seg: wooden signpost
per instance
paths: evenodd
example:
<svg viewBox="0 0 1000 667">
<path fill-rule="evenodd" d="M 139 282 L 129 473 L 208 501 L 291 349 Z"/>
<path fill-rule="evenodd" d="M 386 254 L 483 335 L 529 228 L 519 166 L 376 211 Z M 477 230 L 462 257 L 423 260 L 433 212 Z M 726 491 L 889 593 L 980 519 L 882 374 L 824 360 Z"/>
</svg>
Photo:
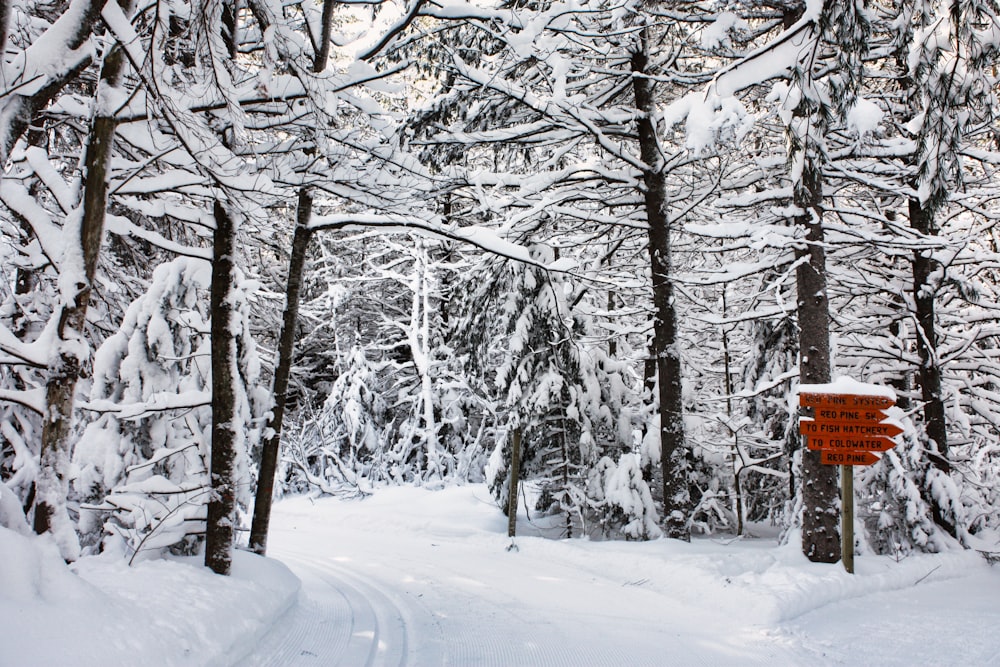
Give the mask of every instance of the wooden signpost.
<svg viewBox="0 0 1000 667">
<path fill-rule="evenodd" d="M 888 421 L 885 410 L 896 404 L 891 390 L 842 378 L 836 382 L 828 385 L 800 385 L 799 407 L 812 409 L 813 417 L 800 417 L 799 431 L 806 439 L 806 448 L 820 452 L 821 463 L 841 466 L 841 553 L 844 566 L 848 573 L 854 573 L 854 545 L 853 522 L 854 516 L 853 466 L 874 464 L 880 460 L 881 454 L 896 445 L 892 438 L 902 433 L 902 429 L 896 422 Z"/>
</svg>

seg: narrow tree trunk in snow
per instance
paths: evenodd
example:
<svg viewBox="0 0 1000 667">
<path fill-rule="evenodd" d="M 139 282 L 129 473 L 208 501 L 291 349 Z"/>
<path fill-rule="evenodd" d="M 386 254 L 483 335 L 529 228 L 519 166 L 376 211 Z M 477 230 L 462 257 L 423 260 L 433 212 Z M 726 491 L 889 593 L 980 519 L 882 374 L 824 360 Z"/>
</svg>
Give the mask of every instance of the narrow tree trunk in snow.
<svg viewBox="0 0 1000 667">
<path fill-rule="evenodd" d="M 288 391 L 288 385 L 293 358 L 296 327 L 300 298 L 301 286 L 311 233 L 308 227 L 311 216 L 313 200 L 308 190 L 303 188 L 298 195 L 297 222 L 294 233 L 286 287 L 285 306 L 277 350 L 277 358 L 273 383 L 273 402 L 270 416 L 265 427 L 265 438 L 262 449 L 249 545 L 253 552 L 264 555 L 266 551 L 275 479 L 280 448 L 280 442 Z"/>
<path fill-rule="evenodd" d="M 941 372 L 937 357 L 937 339 L 935 305 L 936 287 L 936 273 L 942 269 L 930 249 L 919 249 L 914 251 L 912 266 L 914 300 L 918 327 L 916 342 L 920 362 L 919 375 L 923 404 L 923 414 L 927 436 L 936 447 L 938 455 L 932 456 L 932 461 L 936 467 L 946 472 L 950 470 L 950 464 L 947 459 L 948 444 Z M 935 235 L 932 222 L 933 214 L 913 198 L 909 200 L 910 226 L 925 236 Z"/>
<path fill-rule="evenodd" d="M 424 243 L 418 243 L 415 252 L 414 270 L 416 274 L 412 284 L 411 316 L 407 339 L 415 370 L 420 381 L 420 394 L 421 418 L 423 423 L 425 450 L 425 473 L 428 480 L 443 479 L 444 473 L 441 454 L 438 449 L 436 420 L 434 412 L 433 379 L 430 374 L 431 357 L 429 280 L 428 275 L 430 268 Z"/>
<path fill-rule="evenodd" d="M 237 440 L 236 405 L 236 392 L 238 379 L 236 341 L 232 326 L 234 305 L 231 298 L 231 289 L 235 282 L 235 247 L 236 225 L 233 215 L 218 201 L 214 205 L 215 228 L 213 238 L 213 262 L 210 295 L 211 323 L 212 413 L 212 436 L 210 470 L 211 489 L 206 529 L 205 565 L 218 574 L 226 575 L 230 573 L 236 518 L 236 504 L 235 473 Z"/>
<path fill-rule="evenodd" d="M 120 80 L 124 64 L 123 52 L 116 44 L 105 58 L 100 77 L 96 111 L 92 123 L 84 162 L 85 174 L 77 238 L 69 237 L 60 277 L 62 298 L 57 329 L 58 343 L 48 369 L 46 400 L 33 522 L 36 533 L 55 532 L 63 557 L 70 561 L 78 555 L 79 547 L 66 507 L 68 491 L 68 468 L 72 454 L 71 431 L 76 384 L 90 356 L 85 336 L 86 316 L 103 236 L 108 196 L 108 181 L 116 123 L 109 99 Z"/>
<path fill-rule="evenodd" d="M 512 435 L 510 478 L 508 493 L 508 505 L 507 509 L 508 519 L 508 536 L 513 539 L 516 535 L 516 529 L 518 505 L 518 500 L 520 469 L 521 439 L 521 430 L 518 426 L 514 431 Z"/>
<path fill-rule="evenodd" d="M 657 367 L 659 395 L 661 459 L 665 533 L 668 537 L 690 540 L 689 518 L 691 501 L 688 487 L 686 450 L 683 416 L 681 362 L 677 336 L 677 326 L 671 272 L 671 253 L 670 222 L 666 214 L 666 181 L 655 129 L 654 84 L 648 73 L 648 48 L 644 29 L 639 48 L 632 56 L 633 87 L 636 105 L 640 113 L 638 128 L 641 158 L 647 167 L 643 170 L 644 197 L 648 228 L 648 247 L 651 266 L 654 313 L 652 351 Z"/>
<path fill-rule="evenodd" d="M 280 449 L 284 415 L 287 399 L 288 383 L 293 360 L 295 337 L 303 274 L 309 245 L 312 235 L 309 225 L 312 216 L 313 198 L 307 186 L 299 189 L 296 219 L 296 227 L 294 232 L 286 288 L 285 308 L 278 345 L 273 384 L 273 407 L 264 431 L 265 439 L 262 448 L 249 544 L 251 550 L 261 555 L 266 553 L 275 479 Z M 328 61 L 331 40 L 334 0 L 324 0 L 321 34 L 312 69 L 314 73 L 324 72 Z"/>
<path fill-rule="evenodd" d="M 950 472 L 951 466 L 948 455 L 947 421 L 943 395 L 942 375 L 938 357 L 935 303 L 941 265 L 934 257 L 932 249 L 916 249 L 913 254 L 912 266 L 913 284 L 913 295 L 917 321 L 916 342 L 920 365 L 918 372 L 923 406 L 924 427 L 930 450 L 929 458 L 932 466 L 945 473 Z M 910 198 L 908 206 L 911 227 L 926 237 L 936 236 L 933 211 L 922 205 L 916 198 Z M 938 500 L 930 496 L 929 502 L 935 522 L 953 536 L 957 536 L 955 524 L 946 518 Z"/>
<path fill-rule="evenodd" d="M 805 246 L 795 252 L 800 263 L 796 271 L 800 358 L 800 382 L 810 384 L 829 383 L 831 378 L 831 357 L 829 339 L 829 307 L 827 295 L 824 232 L 822 222 L 822 187 L 820 170 L 814 159 L 806 155 L 800 187 L 795 188 L 794 205 L 804 213 L 794 219 L 796 226 L 806 229 Z M 837 466 L 821 464 L 819 452 L 802 448 L 802 552 L 813 562 L 835 563 L 840 559 L 841 551 L 839 525 L 839 490 Z"/>
</svg>

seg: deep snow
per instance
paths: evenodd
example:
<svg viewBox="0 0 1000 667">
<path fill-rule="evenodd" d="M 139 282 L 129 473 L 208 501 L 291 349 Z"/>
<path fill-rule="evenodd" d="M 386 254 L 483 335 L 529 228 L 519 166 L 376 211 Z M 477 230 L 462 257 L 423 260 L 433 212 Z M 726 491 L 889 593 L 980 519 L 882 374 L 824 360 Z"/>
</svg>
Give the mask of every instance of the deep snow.
<svg viewBox="0 0 1000 667">
<path fill-rule="evenodd" d="M 856 561 L 857 575 L 846 574 L 839 565 L 810 564 L 794 545 L 778 546 L 772 537 L 636 543 L 546 539 L 543 524 L 520 521 L 517 550 L 507 551 L 506 522 L 482 485 L 435 490 L 388 488 L 363 501 L 291 498 L 276 504 L 268 560 L 238 552 L 232 578 L 215 577 L 193 560 L 147 561 L 130 568 L 115 554 L 86 558 L 67 569 L 51 540 L 0 530 L 0 665 L 458 665 L 749 665 L 1000 665 L 1000 571 L 971 552 L 911 556 L 902 560 L 862 555 Z"/>
</svg>

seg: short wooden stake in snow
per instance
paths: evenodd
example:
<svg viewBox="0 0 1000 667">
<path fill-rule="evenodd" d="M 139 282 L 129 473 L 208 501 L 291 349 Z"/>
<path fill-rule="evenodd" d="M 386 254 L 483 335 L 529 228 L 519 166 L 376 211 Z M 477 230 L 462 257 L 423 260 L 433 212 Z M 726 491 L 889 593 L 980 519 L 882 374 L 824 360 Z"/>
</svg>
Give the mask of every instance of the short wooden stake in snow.
<svg viewBox="0 0 1000 667">
<path fill-rule="evenodd" d="M 516 533 L 516 529 L 518 502 L 518 487 L 521 441 L 521 432 L 520 427 L 516 427 L 513 432 L 511 450 L 511 460 L 509 490 L 508 501 L 508 535 L 511 539 L 511 543 L 507 550 L 517 550 L 514 540 Z"/>
<path fill-rule="evenodd" d="M 841 464 L 840 468 L 841 484 L 841 557 L 844 568 L 849 573 L 854 573 L 854 500 L 853 477 L 853 467 Z"/>
</svg>

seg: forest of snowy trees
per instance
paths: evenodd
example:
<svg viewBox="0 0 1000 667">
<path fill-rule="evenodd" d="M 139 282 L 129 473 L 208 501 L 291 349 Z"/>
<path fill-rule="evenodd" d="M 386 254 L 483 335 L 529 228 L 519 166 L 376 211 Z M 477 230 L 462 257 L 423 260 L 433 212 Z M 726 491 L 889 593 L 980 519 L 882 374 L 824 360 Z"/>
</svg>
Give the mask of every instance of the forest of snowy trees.
<svg viewBox="0 0 1000 667">
<path fill-rule="evenodd" d="M 0 526 L 22 522 L 54 535 L 64 559 L 114 548 L 128 558 L 203 551 L 211 569 L 226 574 L 235 543 L 265 552 L 271 499 L 283 493 L 368 494 L 382 485 L 487 483 L 504 512 L 518 481 L 530 516 L 553 515 L 560 536 L 634 540 L 744 531 L 751 521 L 777 525 L 815 561 L 839 560 L 837 469 L 800 444 L 796 387 L 844 376 L 894 389 L 905 429 L 897 447 L 856 473 L 857 549 L 892 554 L 960 547 L 985 550 L 983 537 L 1000 529 L 1000 182 L 1000 135 L 996 124 L 1000 14 L 997 0 L 719 1 L 497 0 L 177 0 L 144 4 L 125 0 L 19 0 L 1 4 L 0 189 Z"/>
</svg>

